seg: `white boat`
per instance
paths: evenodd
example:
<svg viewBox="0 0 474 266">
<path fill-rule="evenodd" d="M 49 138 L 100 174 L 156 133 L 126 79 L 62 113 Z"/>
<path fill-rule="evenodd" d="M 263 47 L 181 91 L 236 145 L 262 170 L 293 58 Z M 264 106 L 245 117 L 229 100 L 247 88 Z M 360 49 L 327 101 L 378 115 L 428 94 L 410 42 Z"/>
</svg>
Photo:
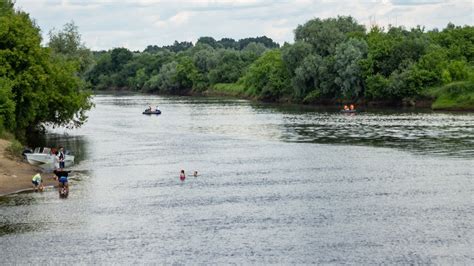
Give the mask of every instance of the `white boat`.
<svg viewBox="0 0 474 266">
<path fill-rule="evenodd" d="M 29 163 L 33 165 L 42 165 L 46 164 L 49 165 L 54 166 L 56 161 L 57 161 L 56 155 L 52 153 L 50 148 L 44 147 L 45 148 L 36 147 L 33 153 L 25 153 L 26 158 Z M 66 153 L 65 158 L 65 166 L 69 166 L 73 164 L 74 162 L 74 156 Z"/>
</svg>

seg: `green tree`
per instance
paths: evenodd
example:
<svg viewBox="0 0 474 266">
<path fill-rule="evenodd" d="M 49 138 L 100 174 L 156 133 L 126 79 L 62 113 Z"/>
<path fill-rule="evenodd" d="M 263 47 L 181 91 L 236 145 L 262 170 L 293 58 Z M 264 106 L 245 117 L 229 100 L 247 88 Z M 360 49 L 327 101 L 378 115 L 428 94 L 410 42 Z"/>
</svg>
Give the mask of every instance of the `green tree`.
<svg viewBox="0 0 474 266">
<path fill-rule="evenodd" d="M 201 37 L 197 40 L 196 45 L 200 44 L 204 44 L 208 45 L 213 48 L 216 49 L 216 48 L 220 48 L 221 45 L 212 37 L 204 36 L 206 37 Z"/>
<path fill-rule="evenodd" d="M 18 137 L 23 138 L 27 130 L 31 130 L 43 124 L 48 123 L 53 125 L 74 126 L 79 126 L 86 120 L 85 111 L 91 108 L 89 98 L 90 94 L 83 89 L 84 84 L 76 74 L 79 70 L 77 65 L 63 58 L 51 55 L 50 49 L 41 47 L 40 31 L 31 20 L 28 14 L 21 11 L 14 11 L 12 5 L 2 3 L 0 14 L 0 71 L 2 104 L 5 108 L 2 115 L 2 120 L 8 125 L 8 129 L 15 132 Z M 11 117 L 11 110 L 14 105 L 14 121 Z"/>
<path fill-rule="evenodd" d="M 259 43 L 251 42 L 241 51 L 241 57 L 243 61 L 247 64 L 249 64 L 253 62 L 257 59 L 267 50 L 265 46 L 263 44 Z"/>
<path fill-rule="evenodd" d="M 15 102 L 13 101 L 12 86 L 12 81 L 5 78 L 0 78 L 0 133 L 4 128 L 11 129 L 15 127 Z"/>
<path fill-rule="evenodd" d="M 293 86 L 295 98 L 300 100 L 304 98 L 311 92 L 320 88 L 321 79 L 319 68 L 323 63 L 323 58 L 316 54 L 312 54 L 305 57 L 300 65 L 295 69 L 293 77 L 291 81 Z"/>
<path fill-rule="evenodd" d="M 296 69 L 308 55 L 312 53 L 312 48 L 310 44 L 302 41 L 298 41 L 291 45 L 286 43 L 283 47 L 282 50 L 282 57 L 285 64 L 285 65 L 290 73 L 294 73 Z"/>
<path fill-rule="evenodd" d="M 151 77 L 150 83 L 155 82 L 160 92 L 167 93 L 177 93 L 179 89 L 179 84 L 177 76 L 177 68 L 178 64 L 175 60 L 171 62 L 166 64 L 161 68 L 159 74 Z M 154 84 L 153 83 L 146 86 L 152 88 Z"/>
<path fill-rule="evenodd" d="M 287 90 L 289 87 L 289 75 L 282 59 L 281 52 L 280 50 L 273 50 L 265 53 L 251 65 L 245 75 L 238 81 L 244 85 L 247 93 L 262 100 L 273 101 L 280 99 L 283 95 L 288 94 Z"/>
<path fill-rule="evenodd" d="M 84 76 L 86 72 L 90 70 L 92 66 L 93 62 L 92 54 L 88 48 L 81 42 L 81 37 L 78 28 L 73 22 L 65 24 L 62 31 L 55 31 L 53 30 L 49 32 L 49 41 L 48 46 L 52 51 L 54 55 L 59 56 L 63 56 L 67 59 L 77 64 L 78 71 L 80 76 Z"/>
<path fill-rule="evenodd" d="M 450 22 L 444 29 L 440 32 L 436 29 L 429 32 L 428 34 L 433 41 L 437 44 L 441 46 L 446 49 L 449 58 L 455 60 L 464 60 L 468 62 L 474 62 L 474 26 L 470 25 L 462 26 L 456 26 Z"/>
<path fill-rule="evenodd" d="M 318 18 L 310 20 L 303 25 L 298 26 L 295 31 L 295 41 L 302 41 L 311 44 L 315 52 L 323 57 L 334 54 L 337 44 L 341 43 L 350 37 L 363 36 L 365 35 L 365 27 L 359 24 L 351 17 L 338 16 L 337 18 L 330 18 L 322 20 Z"/>
<path fill-rule="evenodd" d="M 364 87 L 362 70 L 360 66 L 361 60 L 365 58 L 367 53 L 367 43 L 363 40 L 352 38 L 347 41 L 338 45 L 336 48 L 335 57 L 335 63 L 336 77 L 335 82 L 341 89 L 341 93 L 344 98 L 350 99 L 354 99 L 362 95 Z"/>
<path fill-rule="evenodd" d="M 209 71 L 209 79 L 211 84 L 222 83 L 232 83 L 237 81 L 241 77 L 243 69 L 245 64 L 242 60 L 238 51 L 227 49 L 219 49 L 217 52 L 217 63 L 215 67 Z"/>
</svg>

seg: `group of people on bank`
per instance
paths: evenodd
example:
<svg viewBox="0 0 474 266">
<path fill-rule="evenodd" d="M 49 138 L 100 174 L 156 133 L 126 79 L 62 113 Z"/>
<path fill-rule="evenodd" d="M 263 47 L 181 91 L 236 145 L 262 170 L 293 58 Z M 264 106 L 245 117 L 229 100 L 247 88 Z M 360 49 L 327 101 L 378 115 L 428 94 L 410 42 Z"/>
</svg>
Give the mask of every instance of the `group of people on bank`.
<svg viewBox="0 0 474 266">
<path fill-rule="evenodd" d="M 67 197 L 69 191 L 68 180 L 68 176 L 71 171 L 67 171 L 63 168 L 65 168 L 65 161 L 66 155 L 62 146 L 58 150 L 52 149 L 51 153 L 55 155 L 54 168 L 53 172 L 54 174 L 53 178 L 58 182 L 58 190 L 61 197 Z M 32 183 L 34 187 L 34 191 L 43 191 L 44 189 L 43 179 L 40 173 L 36 173 L 32 178 Z"/>
</svg>

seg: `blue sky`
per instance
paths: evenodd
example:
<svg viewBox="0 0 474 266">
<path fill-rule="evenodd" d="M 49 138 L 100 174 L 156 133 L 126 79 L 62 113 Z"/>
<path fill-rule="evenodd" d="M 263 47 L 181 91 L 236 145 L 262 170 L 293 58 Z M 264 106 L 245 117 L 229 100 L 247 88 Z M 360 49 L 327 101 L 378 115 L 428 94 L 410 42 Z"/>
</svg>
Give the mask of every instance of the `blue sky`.
<svg viewBox="0 0 474 266">
<path fill-rule="evenodd" d="M 293 41 L 293 31 L 299 24 L 303 24 L 308 20 L 316 17 L 323 18 L 334 17 L 338 15 L 350 15 L 368 27 L 375 24 L 385 27 L 389 24 L 410 27 L 422 25 L 428 29 L 445 27 L 449 21 L 457 25 L 474 25 L 474 13 L 472 0 L 373 0 L 351 1 L 319 0 L 232 0 L 188 0 L 182 1 L 160 0 L 16 0 L 16 7 L 29 13 L 41 28 L 45 39 L 52 28 L 60 29 L 64 24 L 73 20 L 79 28 L 83 40 L 87 46 L 94 50 L 109 49 L 116 47 L 126 47 L 133 50 L 142 50 L 148 45 L 170 45 L 174 40 L 195 42 L 200 36 L 211 36 L 217 39 L 228 37 L 236 39 L 266 35 L 280 43 Z"/>
</svg>

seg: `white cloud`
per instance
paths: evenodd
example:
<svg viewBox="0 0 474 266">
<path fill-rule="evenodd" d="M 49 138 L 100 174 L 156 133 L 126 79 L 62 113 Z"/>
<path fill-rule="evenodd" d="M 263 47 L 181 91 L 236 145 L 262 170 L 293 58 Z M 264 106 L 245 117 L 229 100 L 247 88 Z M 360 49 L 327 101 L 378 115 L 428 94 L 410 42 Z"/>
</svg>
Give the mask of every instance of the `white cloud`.
<svg viewBox="0 0 474 266">
<path fill-rule="evenodd" d="M 169 19 L 169 22 L 174 23 L 178 25 L 180 25 L 184 24 L 188 22 L 192 15 L 192 12 L 186 11 L 182 11 L 184 12 L 180 12 L 173 16 Z"/>
</svg>

